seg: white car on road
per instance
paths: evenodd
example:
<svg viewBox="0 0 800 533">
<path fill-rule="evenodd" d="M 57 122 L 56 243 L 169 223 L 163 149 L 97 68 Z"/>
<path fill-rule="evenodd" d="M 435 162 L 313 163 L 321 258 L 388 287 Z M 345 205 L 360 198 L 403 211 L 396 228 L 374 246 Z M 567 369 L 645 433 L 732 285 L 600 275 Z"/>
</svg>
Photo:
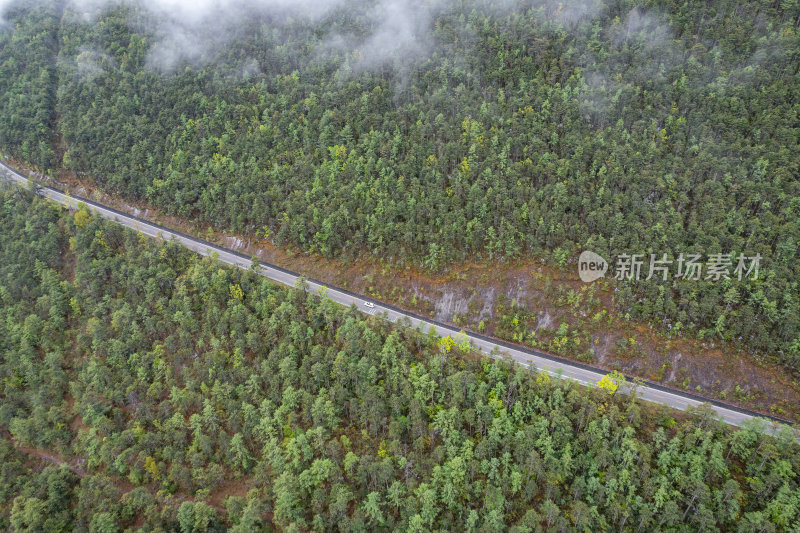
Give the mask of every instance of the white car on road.
<svg viewBox="0 0 800 533">
<path fill-rule="evenodd" d="M 365 301 L 364 304 L 365 307 L 369 308 L 373 308 L 376 306 L 371 302 Z"/>
</svg>

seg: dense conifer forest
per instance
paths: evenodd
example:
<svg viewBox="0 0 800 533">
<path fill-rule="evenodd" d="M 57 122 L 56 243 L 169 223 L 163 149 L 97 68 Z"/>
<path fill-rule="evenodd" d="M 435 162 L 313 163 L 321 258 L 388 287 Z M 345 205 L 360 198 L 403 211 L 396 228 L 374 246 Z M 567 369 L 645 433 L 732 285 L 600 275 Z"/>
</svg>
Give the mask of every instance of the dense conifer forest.
<svg viewBox="0 0 800 533">
<path fill-rule="evenodd" d="M 0 0 L 0 156 L 69 183 L 95 186 L 119 199 L 227 233 L 271 241 L 283 250 L 349 263 L 365 259 L 436 276 L 465 263 L 501 269 L 518 261 L 537 261 L 549 272 L 574 272 L 580 251 L 591 250 L 612 261 L 621 255 L 740 254 L 762 257 L 757 279 L 611 281 L 610 313 L 648 323 L 664 333 L 751 352 L 757 364 L 778 363 L 776 372 L 795 380 L 800 370 L 800 4 L 797 0 L 501 0 L 248 0 L 240 2 L 133 0 Z M 789 429 L 771 435 L 757 422 L 738 429 L 722 425 L 708 408 L 679 412 L 477 354 L 461 338 L 449 341 L 340 306 L 321 294 L 276 285 L 251 270 L 235 269 L 93 217 L 86 208 L 66 211 L 25 190 L 0 185 L 0 530 L 21 531 L 531 531 L 800 531 L 800 445 Z M 513 300 L 498 305 L 494 335 L 527 343 L 539 317 Z M 594 361 L 585 326 L 561 322 L 556 353 Z"/>
<path fill-rule="evenodd" d="M 454 346 L 448 351 L 437 338 L 338 306 L 324 296 L 278 286 L 253 273 L 199 258 L 173 243 L 153 241 L 90 215 L 85 209 L 69 212 L 17 189 L 0 190 L 0 506 L 0 529 L 20 531 L 237 531 L 284 530 L 487 531 L 792 531 L 800 527 L 800 446 L 790 433 L 767 438 L 756 424 L 733 432 L 703 409 L 687 415 L 531 371 Z"/>
<path fill-rule="evenodd" d="M 309 252 L 338 257 L 376 256 L 435 270 L 464 259 L 498 263 L 511 258 L 534 257 L 572 268 L 580 251 L 588 248 L 610 259 L 621 254 L 732 253 L 763 256 L 759 279 L 727 282 L 669 280 L 619 284 L 617 300 L 626 313 L 698 336 L 718 338 L 770 355 L 796 373 L 800 364 L 800 198 L 798 1 L 707 1 L 484 2 L 480 0 L 414 2 L 383 21 L 374 12 L 387 1 L 321 2 L 306 10 L 257 10 L 248 17 L 213 19 L 211 26 L 183 35 L 178 24 L 164 28 L 154 13 L 133 2 L 66 2 L 55 0 L 9 4 L 0 33 L 0 149 L 43 170 L 71 171 L 123 196 L 227 230 L 261 236 Z M 411 39 L 389 23 L 404 16 L 413 22 Z M 189 51 L 174 48 L 181 38 L 189 41 Z"/>
</svg>

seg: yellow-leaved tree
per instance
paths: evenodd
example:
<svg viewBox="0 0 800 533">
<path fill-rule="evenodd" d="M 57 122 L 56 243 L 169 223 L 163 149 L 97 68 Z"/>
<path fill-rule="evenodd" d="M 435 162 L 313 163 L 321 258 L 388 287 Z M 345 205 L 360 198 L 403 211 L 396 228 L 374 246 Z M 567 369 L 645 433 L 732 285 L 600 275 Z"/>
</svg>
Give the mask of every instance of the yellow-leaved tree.
<svg viewBox="0 0 800 533">
<path fill-rule="evenodd" d="M 457 344 L 450 336 L 442 337 L 438 344 L 439 344 L 439 348 L 441 353 L 445 354 L 450 353 L 451 349 Z"/>
<path fill-rule="evenodd" d="M 620 372 L 616 370 L 606 375 L 597 383 L 599 389 L 606 391 L 610 395 L 614 394 L 623 383 L 625 383 L 625 376 Z"/>
</svg>

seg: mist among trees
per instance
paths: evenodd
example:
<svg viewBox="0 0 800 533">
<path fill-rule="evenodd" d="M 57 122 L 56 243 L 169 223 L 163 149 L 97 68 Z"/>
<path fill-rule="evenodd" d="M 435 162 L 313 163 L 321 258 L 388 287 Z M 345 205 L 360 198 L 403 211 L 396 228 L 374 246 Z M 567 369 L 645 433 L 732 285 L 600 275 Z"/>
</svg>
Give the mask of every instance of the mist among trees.
<svg viewBox="0 0 800 533">
<path fill-rule="evenodd" d="M 800 358 L 798 251 L 800 203 L 798 191 L 797 46 L 797 2 L 601 3 L 578 4 L 504 3 L 498 6 L 477 2 L 409 4 L 401 10 L 393 2 L 329 3 L 310 9 L 269 2 L 217 12 L 202 1 L 191 17 L 181 3 L 41 3 L 9 6 L 0 40 L 0 143 L 7 152 L 42 169 L 65 168 L 132 199 L 147 201 L 165 211 L 329 256 L 354 257 L 372 253 L 435 270 L 465 258 L 493 262 L 519 257 L 543 257 L 564 266 L 586 248 L 609 258 L 622 254 L 739 253 L 764 257 L 760 279 L 743 283 L 672 282 L 621 285 L 617 300 L 624 311 L 695 335 L 719 337 L 772 356 L 796 372 Z"/>
</svg>

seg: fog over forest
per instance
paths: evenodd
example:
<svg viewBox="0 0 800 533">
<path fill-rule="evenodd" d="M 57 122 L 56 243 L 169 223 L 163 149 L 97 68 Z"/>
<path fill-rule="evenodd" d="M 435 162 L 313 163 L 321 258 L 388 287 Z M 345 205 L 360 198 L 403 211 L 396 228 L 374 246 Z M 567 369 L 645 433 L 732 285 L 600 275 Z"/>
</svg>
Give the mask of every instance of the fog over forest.
<svg viewBox="0 0 800 533">
<path fill-rule="evenodd" d="M 0 154 L 7 165 L 66 192 L 0 187 L 0 530 L 33 531 L 514 531 L 800 531 L 800 448 L 789 423 L 771 433 L 759 420 L 800 421 L 800 3 L 796 0 L 408 0 L 0 0 Z M 88 198 L 350 292 L 351 301 L 277 284 L 254 269 L 240 270 L 97 217 L 85 206 L 65 208 L 75 197 Z M 474 351 L 478 337 L 554 363 L 577 382 Z M 453 338 L 388 322 L 379 311 L 392 308 L 450 326 Z M 615 275 L 624 259 L 639 258 L 640 275 Z M 652 401 L 621 393 L 627 376 Z M 715 402 L 684 413 L 675 409 L 698 397 Z M 757 262 L 757 276 L 738 269 Z"/>
</svg>

